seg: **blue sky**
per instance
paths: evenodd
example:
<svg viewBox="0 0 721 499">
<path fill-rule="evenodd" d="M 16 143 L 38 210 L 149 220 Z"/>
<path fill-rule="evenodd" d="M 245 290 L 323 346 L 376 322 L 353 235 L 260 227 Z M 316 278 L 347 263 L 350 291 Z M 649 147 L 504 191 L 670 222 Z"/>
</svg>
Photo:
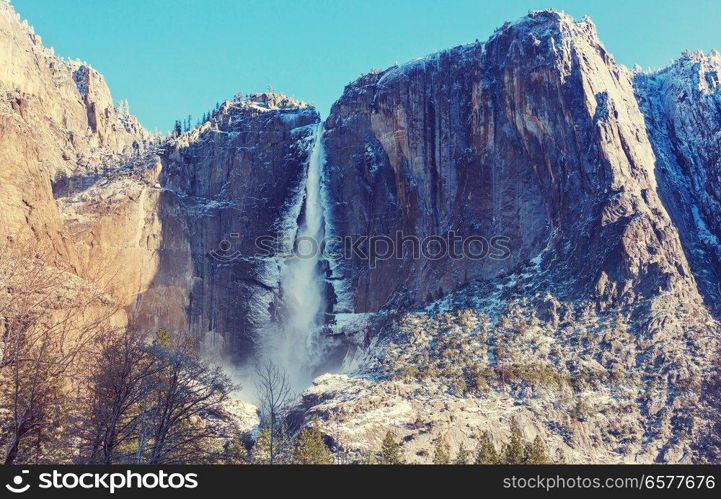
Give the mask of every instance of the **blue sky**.
<svg viewBox="0 0 721 499">
<path fill-rule="evenodd" d="M 54 47 L 58 55 L 85 60 L 105 75 L 115 99 L 128 99 L 131 110 L 148 129 L 170 130 L 174 121 L 190 114 L 195 117 L 238 92 L 248 93 L 266 90 L 270 84 L 276 90 L 315 104 L 324 117 L 347 83 L 374 67 L 382 68 L 461 43 L 486 39 L 502 22 L 524 16 L 529 9 L 552 8 L 563 10 L 577 18 L 590 14 L 607 49 L 623 64 L 660 68 L 686 49 L 721 49 L 721 2 L 714 0 L 698 1 L 693 8 L 678 1 L 622 0 L 593 1 L 449 0 L 263 0 L 137 0 L 81 2 L 76 0 L 12 0 L 17 11 L 34 26 L 46 45 Z"/>
</svg>

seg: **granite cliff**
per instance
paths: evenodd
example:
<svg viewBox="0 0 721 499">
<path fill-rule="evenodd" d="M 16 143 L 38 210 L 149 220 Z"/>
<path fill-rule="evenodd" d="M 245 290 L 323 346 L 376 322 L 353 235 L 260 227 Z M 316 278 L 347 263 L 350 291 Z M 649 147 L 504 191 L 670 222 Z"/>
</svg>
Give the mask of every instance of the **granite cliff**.
<svg viewBox="0 0 721 499">
<path fill-rule="evenodd" d="M 500 444 L 514 415 L 529 439 L 541 434 L 551 454 L 576 462 L 719 462 L 718 384 L 721 167 L 721 59 L 718 54 L 687 53 L 666 69 L 649 73 L 626 69 L 605 50 L 590 19 L 576 20 L 555 11 L 539 11 L 502 26 L 486 42 L 464 45 L 367 75 L 348 85 L 323 123 L 313 107 L 277 94 L 254 94 L 225 101 L 194 129 L 154 138 L 121 106 L 116 107 L 100 74 L 85 64 L 56 57 L 6 3 L 0 3 L 0 233 L 8 249 L 4 258 L 25 258 L 28 239 L 42 249 L 46 262 L 89 286 L 100 286 L 129 328 L 191 332 L 203 350 L 219 352 L 236 367 L 258 358 L 265 340 L 284 328 L 290 297 L 283 293 L 282 276 L 311 199 L 319 201 L 326 237 L 385 236 L 503 238 L 505 252 L 480 258 L 397 254 L 370 262 L 360 254 L 324 253 L 307 278 L 321 280 L 319 335 L 304 343 L 328 358 L 312 365 L 320 376 L 295 402 L 289 422 L 297 426 L 317 415 L 326 436 L 352 460 L 365 459 L 390 427 L 403 439 L 402 451 L 408 461 L 428 462 L 427 448 L 442 438 L 471 449 L 485 430 Z M 319 196 L 310 196 L 306 186 L 313 150 L 321 160 Z M 257 239 L 274 236 L 273 250 L 259 254 Z"/>
</svg>

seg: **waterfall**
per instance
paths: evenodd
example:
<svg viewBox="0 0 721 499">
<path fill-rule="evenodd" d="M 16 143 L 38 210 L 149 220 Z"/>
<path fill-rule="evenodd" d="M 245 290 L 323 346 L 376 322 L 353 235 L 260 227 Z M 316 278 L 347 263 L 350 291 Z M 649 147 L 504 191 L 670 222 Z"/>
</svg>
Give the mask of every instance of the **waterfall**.
<svg viewBox="0 0 721 499">
<path fill-rule="evenodd" d="M 322 142 L 322 123 L 319 123 L 314 133 L 312 148 L 308 163 L 305 186 L 303 218 L 296 233 L 294 254 L 287 259 L 280 280 L 280 288 L 286 311 L 285 319 L 278 330 L 271 333 L 266 354 L 274 363 L 286 371 L 295 390 L 301 390 L 308 386 L 321 359 L 321 348 L 319 344 L 319 330 L 322 324 L 325 306 L 323 277 L 320 271 L 321 246 L 324 236 L 324 225 L 321 189 L 321 173 L 325 159 Z"/>
</svg>

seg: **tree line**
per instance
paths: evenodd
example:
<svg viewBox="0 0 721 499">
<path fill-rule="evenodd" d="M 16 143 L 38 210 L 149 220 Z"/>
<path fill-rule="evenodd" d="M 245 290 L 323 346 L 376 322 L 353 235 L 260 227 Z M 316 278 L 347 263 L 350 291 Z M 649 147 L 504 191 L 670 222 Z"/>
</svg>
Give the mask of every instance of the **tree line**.
<svg viewBox="0 0 721 499">
<path fill-rule="evenodd" d="M 489 465 L 504 464 L 546 464 L 550 463 L 543 441 L 538 434 L 532 442 L 526 442 L 516 419 L 511 417 L 509 440 L 502 445 L 500 450 L 495 447 L 488 431 L 482 433 L 475 451 L 466 448 L 462 442 L 459 446 L 455 456 L 452 455 L 450 445 L 445 437 L 440 437 L 436 442 L 432 456 L 432 463 L 438 465 L 454 465 L 483 464 Z M 378 464 L 389 464 L 393 465 L 404 464 L 399 444 L 394 434 L 389 430 L 385 436 L 375 460 Z"/>
<path fill-rule="evenodd" d="M 172 133 L 173 137 L 177 137 L 184 133 L 189 131 L 199 126 L 217 115 L 220 109 L 220 103 L 216 101 L 215 107 L 211 111 L 203 113 L 201 117 L 194 121 L 192 115 L 188 115 L 184 120 L 175 120 Z M 242 94 L 240 94 L 242 98 Z"/>
</svg>

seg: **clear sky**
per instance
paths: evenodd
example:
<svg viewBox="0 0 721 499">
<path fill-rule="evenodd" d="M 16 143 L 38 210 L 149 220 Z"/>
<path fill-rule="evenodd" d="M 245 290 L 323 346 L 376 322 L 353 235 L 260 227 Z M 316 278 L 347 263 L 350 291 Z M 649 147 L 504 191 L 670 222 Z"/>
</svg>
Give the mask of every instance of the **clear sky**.
<svg viewBox="0 0 721 499">
<path fill-rule="evenodd" d="M 604 1 L 524 0 L 204 0 L 11 0 L 16 9 L 59 55 L 85 60 L 105 75 L 115 100 L 128 99 L 132 111 L 148 129 L 170 130 L 175 120 L 191 114 L 194 118 L 235 94 L 266 90 L 270 84 L 275 90 L 316 105 L 324 117 L 347 83 L 374 67 L 383 68 L 462 43 L 485 39 L 504 22 L 525 15 L 529 9 L 556 8 L 579 18 L 587 14 L 595 21 L 602 41 L 618 61 L 629 66 L 639 63 L 643 68 L 664 66 L 686 49 L 721 49 L 721 2 L 717 0 L 695 1 L 693 7 L 677 0 L 608 0 Z"/>
</svg>

